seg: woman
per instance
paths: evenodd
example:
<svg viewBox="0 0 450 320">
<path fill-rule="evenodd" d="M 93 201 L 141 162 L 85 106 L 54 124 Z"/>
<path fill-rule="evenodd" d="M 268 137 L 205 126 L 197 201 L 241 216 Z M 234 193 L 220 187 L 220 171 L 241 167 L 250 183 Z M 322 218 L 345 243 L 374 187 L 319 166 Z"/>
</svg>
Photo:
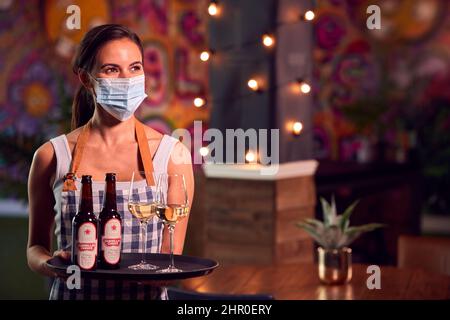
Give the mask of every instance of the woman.
<svg viewBox="0 0 450 320">
<path fill-rule="evenodd" d="M 28 189 L 30 214 L 27 256 L 29 267 L 36 272 L 51 277 L 56 276 L 46 265 L 46 261 L 56 255 L 70 260 L 71 232 L 71 220 L 77 209 L 75 205 L 68 205 L 79 199 L 79 180 L 72 180 L 68 173 L 73 172 L 78 179 L 83 175 L 92 175 L 94 202 L 99 192 L 104 190 L 104 179 L 106 171 L 117 173 L 118 207 L 122 217 L 125 232 L 133 233 L 123 241 L 123 252 L 139 252 L 139 234 L 138 221 L 131 216 L 119 195 L 122 190 L 129 187 L 129 182 L 134 171 L 148 169 L 148 158 L 152 157 L 154 173 L 184 174 L 190 205 L 193 199 L 194 183 L 189 151 L 175 138 L 161 134 L 137 121 L 133 114 L 145 98 L 143 59 L 143 47 L 137 35 L 123 26 L 111 24 L 95 27 L 87 33 L 81 43 L 74 61 L 73 68 L 81 83 L 73 103 L 72 126 L 74 130 L 68 134 L 54 138 L 42 145 L 35 153 L 29 175 Z M 164 290 L 154 284 L 142 284 L 114 281 L 83 280 L 81 290 L 68 290 L 63 279 L 55 278 L 49 299 L 106 299 L 147 298 L 152 299 L 167 298 Z M 155 216 L 148 224 L 148 252 L 169 252 L 169 235 Z M 188 219 L 183 219 L 175 230 L 174 253 L 182 254 Z M 54 226 L 59 249 L 51 255 L 52 230 Z M 143 184 L 144 192 L 148 191 L 151 182 L 147 176 L 147 185 Z M 100 203 L 94 203 L 94 208 L 98 207 Z"/>
</svg>

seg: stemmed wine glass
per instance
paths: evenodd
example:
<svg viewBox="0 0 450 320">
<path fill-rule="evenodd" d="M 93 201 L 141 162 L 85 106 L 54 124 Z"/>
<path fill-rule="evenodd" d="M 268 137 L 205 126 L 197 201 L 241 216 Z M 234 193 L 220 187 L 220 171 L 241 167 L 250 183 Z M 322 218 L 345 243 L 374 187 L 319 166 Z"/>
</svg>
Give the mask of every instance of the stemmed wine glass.
<svg viewBox="0 0 450 320">
<path fill-rule="evenodd" d="M 137 264 L 129 266 L 128 269 L 139 270 L 155 270 L 159 268 L 158 266 L 151 264 L 146 261 L 147 239 L 147 222 L 155 216 L 155 198 L 147 199 L 147 193 L 141 190 L 146 186 L 145 177 L 152 175 L 155 182 L 157 179 L 156 174 L 152 172 L 134 171 L 132 177 L 130 184 L 130 188 L 128 196 L 128 208 L 131 214 L 139 220 L 141 232 L 142 246 L 143 249 L 141 262 Z"/>
<path fill-rule="evenodd" d="M 164 173 L 158 175 L 155 203 L 156 215 L 162 220 L 169 231 L 170 239 L 170 264 L 167 268 L 156 271 L 159 273 L 182 272 L 183 270 L 176 268 L 174 264 L 174 253 L 173 255 L 174 247 L 174 231 L 177 223 L 188 215 L 189 209 L 188 197 L 184 175 L 180 174 L 168 174 Z"/>
</svg>

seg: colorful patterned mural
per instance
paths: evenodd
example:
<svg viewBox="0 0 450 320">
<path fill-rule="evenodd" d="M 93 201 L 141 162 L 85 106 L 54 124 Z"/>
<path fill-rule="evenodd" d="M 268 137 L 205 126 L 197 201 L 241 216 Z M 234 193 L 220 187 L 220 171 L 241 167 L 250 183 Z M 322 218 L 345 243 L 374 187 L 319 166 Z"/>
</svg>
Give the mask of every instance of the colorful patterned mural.
<svg viewBox="0 0 450 320">
<path fill-rule="evenodd" d="M 78 43 L 87 30 L 97 25 L 107 23 L 122 23 L 138 33 L 144 44 L 144 60 L 148 98 L 138 110 L 138 117 L 154 128 L 164 133 L 169 133 L 176 128 L 190 128 L 195 120 L 209 121 L 209 107 L 197 108 L 193 107 L 193 99 L 197 96 L 206 96 L 208 91 L 208 80 L 207 65 L 198 60 L 199 53 L 206 47 L 206 0 L 130 0 L 126 1 L 106 0 L 48 0 L 0 1 L 0 133 L 2 147 L 0 151 L 0 176 L 10 179 L 9 185 L 16 183 L 22 186 L 26 181 L 27 169 L 35 148 L 52 136 L 69 131 L 71 103 L 78 81 L 71 71 L 70 62 Z M 81 10 L 81 30 L 69 30 L 66 26 L 66 20 L 71 15 L 66 12 L 68 5 L 78 5 Z M 17 165 L 20 178 L 11 180 L 7 173 Z M 11 152 L 18 154 L 17 159 L 12 156 Z"/>
<path fill-rule="evenodd" d="M 317 17 L 314 30 L 315 41 L 314 58 L 314 66 L 316 111 L 314 116 L 315 138 L 315 153 L 317 158 L 348 161 L 369 161 L 371 147 L 381 142 L 387 147 L 386 160 L 402 162 L 407 160 L 408 151 L 417 144 L 418 136 L 422 130 L 420 118 L 425 104 L 432 98 L 431 91 L 443 97 L 448 96 L 447 91 L 438 92 L 432 89 L 438 84 L 445 87 L 445 75 L 449 72 L 450 54 L 450 23 L 447 0 L 420 0 L 416 1 L 402 0 L 369 1 L 363 0 L 324 0 L 318 2 Z M 382 10 L 381 30 L 368 30 L 366 26 L 367 7 L 372 4 L 378 4 Z"/>
</svg>

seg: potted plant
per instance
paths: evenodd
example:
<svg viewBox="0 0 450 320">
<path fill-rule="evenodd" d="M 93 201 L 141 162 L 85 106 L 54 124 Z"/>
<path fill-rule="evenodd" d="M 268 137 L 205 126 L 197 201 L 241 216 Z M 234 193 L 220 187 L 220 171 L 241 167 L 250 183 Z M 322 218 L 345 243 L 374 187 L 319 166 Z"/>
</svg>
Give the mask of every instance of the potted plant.
<svg viewBox="0 0 450 320">
<path fill-rule="evenodd" d="M 323 212 L 323 222 L 316 219 L 306 219 L 296 224 L 304 230 L 319 244 L 318 251 L 318 271 L 320 280 L 326 284 L 342 284 L 350 281 L 352 276 L 351 259 L 351 248 L 348 246 L 363 233 L 374 230 L 384 225 L 377 223 L 372 223 L 364 225 L 351 227 L 349 218 L 357 204 L 358 200 L 349 206 L 341 216 L 337 214 L 335 201 L 333 196 L 331 203 L 328 203 L 324 198 L 320 198 Z"/>
</svg>

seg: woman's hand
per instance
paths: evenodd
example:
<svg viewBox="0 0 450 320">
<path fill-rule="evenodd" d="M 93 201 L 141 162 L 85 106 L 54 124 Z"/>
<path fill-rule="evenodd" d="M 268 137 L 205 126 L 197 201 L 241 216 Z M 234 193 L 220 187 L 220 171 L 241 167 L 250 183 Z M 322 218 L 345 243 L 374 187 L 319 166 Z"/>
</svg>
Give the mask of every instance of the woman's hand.
<svg viewBox="0 0 450 320">
<path fill-rule="evenodd" d="M 58 250 L 53 253 L 53 257 L 58 257 L 69 262 L 71 261 L 71 252 L 63 250 Z M 56 274 L 56 277 L 58 277 L 65 280 L 66 279 L 69 277 L 69 274 L 59 275 L 61 274 Z"/>
<path fill-rule="evenodd" d="M 71 259 L 71 252 L 69 251 L 62 250 L 58 250 L 53 253 L 53 257 L 59 257 L 63 259 L 63 260 L 70 261 Z"/>
<path fill-rule="evenodd" d="M 52 257 L 48 256 L 44 259 L 43 260 L 41 264 L 41 273 L 47 276 L 56 278 L 57 277 L 65 279 L 66 277 L 60 275 L 55 272 L 50 268 L 47 266 L 47 262 L 50 258 L 59 257 L 64 260 L 70 261 L 71 257 L 71 252 L 62 250 L 58 250 L 54 252 Z"/>
</svg>

